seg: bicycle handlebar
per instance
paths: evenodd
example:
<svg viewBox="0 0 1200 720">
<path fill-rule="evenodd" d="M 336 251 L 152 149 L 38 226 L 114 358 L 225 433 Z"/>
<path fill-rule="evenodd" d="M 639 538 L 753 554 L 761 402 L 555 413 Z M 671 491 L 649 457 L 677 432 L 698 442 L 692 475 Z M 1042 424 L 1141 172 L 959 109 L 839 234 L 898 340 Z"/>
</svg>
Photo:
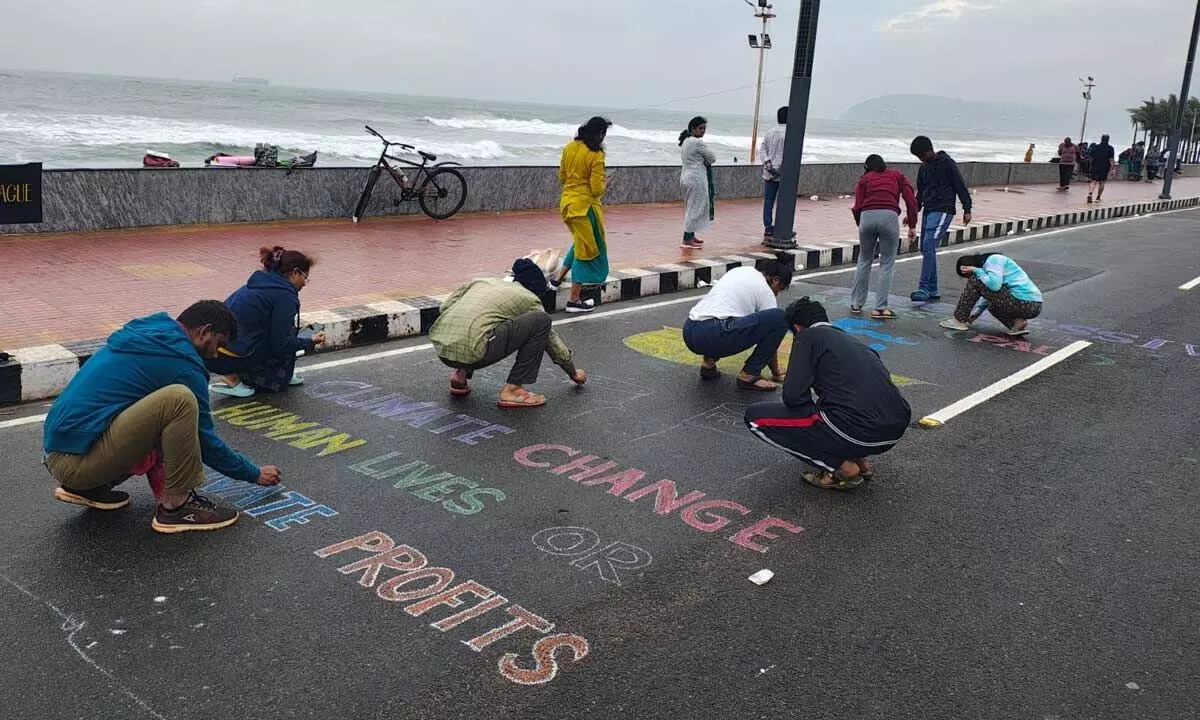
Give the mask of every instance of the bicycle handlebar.
<svg viewBox="0 0 1200 720">
<path fill-rule="evenodd" d="M 379 138 L 387 146 L 395 146 L 410 150 L 415 150 L 415 147 L 404 143 L 392 142 L 387 139 L 368 125 L 364 125 L 365 129 L 371 134 Z"/>
</svg>

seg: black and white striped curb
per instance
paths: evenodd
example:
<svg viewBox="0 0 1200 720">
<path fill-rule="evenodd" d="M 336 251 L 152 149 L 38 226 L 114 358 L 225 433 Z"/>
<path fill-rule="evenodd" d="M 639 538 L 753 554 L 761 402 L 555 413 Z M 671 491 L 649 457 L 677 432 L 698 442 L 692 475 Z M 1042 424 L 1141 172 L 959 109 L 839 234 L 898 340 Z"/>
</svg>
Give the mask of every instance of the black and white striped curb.
<svg viewBox="0 0 1200 720">
<path fill-rule="evenodd" d="M 323 323 L 327 340 L 321 351 L 348 348 L 427 334 L 436 319 L 445 296 L 435 297 L 416 297 L 303 313 L 301 323 Z M 693 289 L 702 283 L 710 286 L 730 269 L 774 257 L 765 251 L 612 271 L 606 284 L 585 289 L 583 297 L 601 305 Z M 0 406 L 53 398 L 63 390 L 79 368 L 106 341 L 94 340 L 9 350 L 10 359 L 0 362 Z M 951 229 L 942 247 L 1137 215 L 1200 206 L 1200 197 L 1098 206 L 1089 209 L 988 221 Z M 858 262 L 858 243 L 854 240 L 799 245 L 792 253 L 797 257 L 797 267 L 813 270 Z M 565 308 L 569 291 L 565 285 L 560 291 L 547 293 L 542 301 L 550 313 Z M 919 251 L 917 239 L 901 245 L 902 254 Z"/>
</svg>

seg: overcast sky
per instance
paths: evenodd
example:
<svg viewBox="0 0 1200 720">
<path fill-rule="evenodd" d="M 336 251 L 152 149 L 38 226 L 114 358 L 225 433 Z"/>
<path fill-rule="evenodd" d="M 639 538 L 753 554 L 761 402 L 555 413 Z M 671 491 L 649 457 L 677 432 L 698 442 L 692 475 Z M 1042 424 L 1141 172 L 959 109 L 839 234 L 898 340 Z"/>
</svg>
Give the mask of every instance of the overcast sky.
<svg viewBox="0 0 1200 720">
<path fill-rule="evenodd" d="M 0 16 L 0 67 L 221 80 L 240 74 L 266 77 L 276 84 L 629 108 L 653 105 L 753 84 L 757 57 L 746 43 L 757 24 L 744 0 L 303 0 L 4 0 Z M 928 93 L 960 98 L 1061 106 L 1078 104 L 1080 75 L 1096 76 L 1095 106 L 1121 110 L 1143 97 L 1178 92 L 1193 8 L 1182 0 L 828 0 L 821 9 L 812 103 L 814 115 L 834 117 L 856 102 L 885 93 Z M 800 0 L 777 0 L 766 78 L 774 81 L 789 76 Z M 670 108 L 749 113 L 754 91 L 745 90 L 673 103 Z M 786 102 L 787 81 L 766 85 L 765 108 Z"/>
</svg>

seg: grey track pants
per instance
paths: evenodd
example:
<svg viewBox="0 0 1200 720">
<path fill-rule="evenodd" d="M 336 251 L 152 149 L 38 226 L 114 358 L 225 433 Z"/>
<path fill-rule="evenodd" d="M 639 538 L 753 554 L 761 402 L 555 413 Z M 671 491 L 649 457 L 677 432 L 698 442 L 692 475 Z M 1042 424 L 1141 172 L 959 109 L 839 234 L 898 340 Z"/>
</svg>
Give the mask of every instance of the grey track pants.
<svg viewBox="0 0 1200 720">
<path fill-rule="evenodd" d="M 890 210 L 867 210 L 861 213 L 859 228 L 860 252 L 851 297 L 851 306 L 860 308 L 865 305 L 869 291 L 871 268 L 877 248 L 880 256 L 880 276 L 876 291 L 876 309 L 882 309 L 887 307 L 893 277 L 894 265 L 900 242 L 900 226 L 898 213 Z"/>
</svg>

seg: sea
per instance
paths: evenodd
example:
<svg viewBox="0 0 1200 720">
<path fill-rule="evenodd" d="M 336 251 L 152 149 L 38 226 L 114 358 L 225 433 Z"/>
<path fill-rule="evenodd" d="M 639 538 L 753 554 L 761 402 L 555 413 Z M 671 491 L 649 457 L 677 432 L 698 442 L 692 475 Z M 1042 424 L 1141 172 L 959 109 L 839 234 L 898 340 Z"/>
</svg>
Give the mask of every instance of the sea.
<svg viewBox="0 0 1200 720">
<path fill-rule="evenodd" d="M 112 168 L 139 166 L 146 151 L 164 152 L 185 166 L 200 166 L 213 154 L 250 155 L 258 142 L 277 145 L 281 159 L 318 151 L 318 166 L 362 166 L 376 161 L 382 144 L 363 129 L 368 124 L 392 141 L 407 143 L 463 165 L 556 165 L 563 145 L 591 115 L 602 115 L 613 121 L 606 144 L 608 165 L 670 165 L 679 163 L 677 137 L 692 115 L 703 114 L 709 119 L 708 141 L 722 164 L 748 163 L 752 113 L 743 116 L 706 112 L 703 100 L 664 102 L 656 107 L 628 108 L 563 106 L 281 86 L 243 82 L 213 82 L 0 70 L 0 163 L 42 162 L 49 168 Z M 855 123 L 815 118 L 809 121 L 804 150 L 804 163 L 862 162 L 868 154 L 877 153 L 892 161 L 909 161 L 908 144 L 914 135 L 930 129 Z M 1019 161 L 1025 149 L 1025 138 L 974 131 L 939 130 L 934 140 L 959 161 Z M 763 116 L 761 132 L 774 124 L 773 110 Z"/>
</svg>

